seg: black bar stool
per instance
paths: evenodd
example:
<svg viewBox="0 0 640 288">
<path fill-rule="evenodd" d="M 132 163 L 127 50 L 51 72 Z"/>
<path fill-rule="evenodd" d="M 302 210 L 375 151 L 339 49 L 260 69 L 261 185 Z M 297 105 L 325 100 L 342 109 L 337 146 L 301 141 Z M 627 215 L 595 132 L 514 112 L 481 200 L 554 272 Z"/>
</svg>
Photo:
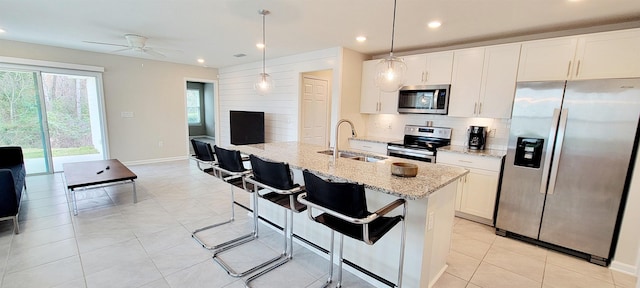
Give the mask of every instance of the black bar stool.
<svg viewBox="0 0 640 288">
<path fill-rule="evenodd" d="M 251 173 L 251 170 L 249 170 L 244 167 L 242 158 L 239 151 L 229 150 L 214 146 L 215 155 L 217 156 L 217 165 L 212 165 L 212 175 L 213 175 L 234 186 L 242 188 L 246 190 L 244 187 L 243 177 Z M 207 245 L 204 240 L 200 238 L 197 234 L 203 231 L 226 224 L 232 223 L 235 219 L 235 200 L 233 187 L 230 187 L 231 193 L 231 217 L 229 220 L 207 226 L 197 229 L 192 232 L 192 237 L 206 249 L 217 251 L 226 247 L 234 245 L 239 245 L 251 241 L 255 237 L 256 231 L 254 226 L 254 231 L 222 243 L 214 245 Z"/>
<path fill-rule="evenodd" d="M 215 173 L 218 177 L 222 177 L 223 180 L 236 186 L 241 187 L 248 192 L 253 193 L 255 188 L 251 183 L 245 182 L 245 177 L 251 174 L 251 170 L 244 169 L 243 159 L 239 151 L 235 150 L 229 150 L 215 146 L 214 148 L 218 161 L 218 166 L 214 166 Z M 268 260 L 244 271 L 238 272 L 233 269 L 219 257 L 221 253 L 249 242 L 258 239 L 258 205 L 256 196 L 254 192 L 253 222 L 252 232 L 221 244 L 219 248 L 214 249 L 213 256 L 214 261 L 221 265 L 227 272 L 230 275 L 234 277 L 242 277 L 268 266 L 273 263 L 281 259 L 281 255 Z M 233 191 L 232 193 L 232 201 L 233 199 Z"/>
<path fill-rule="evenodd" d="M 248 283 L 282 265 L 286 263 L 292 259 L 293 251 L 293 212 L 299 213 L 306 210 L 306 206 L 297 201 L 297 196 L 304 191 L 304 187 L 294 183 L 291 170 L 288 164 L 283 162 L 273 162 L 264 160 L 254 155 L 249 155 L 253 173 L 244 178 L 245 182 L 250 183 L 254 185 L 254 212 L 257 216 L 257 201 L 259 197 L 281 206 L 285 209 L 284 217 L 283 238 L 284 240 L 283 251 L 276 262 L 255 274 L 245 280 L 245 284 L 248 288 Z M 257 222 L 258 218 L 253 218 Z"/>
<path fill-rule="evenodd" d="M 190 139 L 195 153 L 191 158 L 196 162 L 198 168 L 203 171 L 208 173 L 214 171 L 212 166 L 217 165 L 217 160 L 216 162 L 215 155 L 210 144 L 205 142 L 199 141 L 195 139 Z M 207 165 L 207 168 L 201 168 L 201 164 Z"/>
<path fill-rule="evenodd" d="M 309 218 L 314 221 L 323 224 L 331 229 L 330 263 L 329 277 L 323 287 L 327 286 L 332 282 L 333 268 L 334 230 L 340 234 L 339 262 L 337 287 L 342 287 L 343 241 L 345 235 L 370 245 L 375 243 L 398 223 L 402 221 L 402 228 L 397 286 L 401 288 L 402 280 L 406 226 L 404 219 L 407 209 L 405 199 L 398 199 L 372 213 L 367 210 L 364 186 L 360 184 L 326 181 L 304 169 L 303 174 L 306 188 L 306 192 L 298 196 L 299 202 L 307 205 Z M 384 216 L 399 206 L 403 206 L 402 214 L 390 217 Z M 324 212 L 316 216 L 313 216 L 313 208 Z"/>
</svg>

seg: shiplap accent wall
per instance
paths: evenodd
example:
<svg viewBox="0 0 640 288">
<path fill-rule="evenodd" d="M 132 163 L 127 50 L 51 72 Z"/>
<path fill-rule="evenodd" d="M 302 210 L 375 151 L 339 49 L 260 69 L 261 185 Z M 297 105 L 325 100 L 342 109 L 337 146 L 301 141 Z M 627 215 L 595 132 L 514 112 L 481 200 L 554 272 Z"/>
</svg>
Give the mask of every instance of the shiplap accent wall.
<svg viewBox="0 0 640 288">
<path fill-rule="evenodd" d="M 337 47 L 312 52 L 274 59 L 266 60 L 266 72 L 272 76 L 276 87 L 268 95 L 260 96 L 254 91 L 253 86 L 262 68 L 261 62 L 246 64 L 219 69 L 219 96 L 220 130 L 217 135 L 220 139 L 220 145 L 230 145 L 229 110 L 256 111 L 265 111 L 265 142 L 298 141 L 300 79 L 302 73 L 323 70 L 334 70 L 330 93 L 331 97 L 340 97 L 338 73 L 342 48 Z M 339 101 L 332 101 L 332 111 L 336 111 L 335 105 L 339 105 Z"/>
</svg>

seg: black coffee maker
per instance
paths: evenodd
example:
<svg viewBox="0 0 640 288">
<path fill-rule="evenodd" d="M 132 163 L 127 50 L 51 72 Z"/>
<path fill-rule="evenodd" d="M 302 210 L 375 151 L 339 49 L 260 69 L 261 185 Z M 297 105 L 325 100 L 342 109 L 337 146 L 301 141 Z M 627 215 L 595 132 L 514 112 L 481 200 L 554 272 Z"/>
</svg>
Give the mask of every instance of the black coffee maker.
<svg viewBox="0 0 640 288">
<path fill-rule="evenodd" d="M 486 136 L 488 128 L 484 126 L 470 126 L 468 130 L 468 149 L 473 150 L 484 150 L 485 148 L 486 140 Z"/>
</svg>

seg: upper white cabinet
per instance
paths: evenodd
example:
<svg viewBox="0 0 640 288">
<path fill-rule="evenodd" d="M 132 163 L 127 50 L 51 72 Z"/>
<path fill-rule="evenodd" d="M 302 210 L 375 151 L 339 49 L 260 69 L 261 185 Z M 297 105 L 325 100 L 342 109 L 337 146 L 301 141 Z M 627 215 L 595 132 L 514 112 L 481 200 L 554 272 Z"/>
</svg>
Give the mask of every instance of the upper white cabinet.
<svg viewBox="0 0 640 288">
<path fill-rule="evenodd" d="M 529 42 L 523 43 L 518 72 L 518 81 L 578 80 L 587 79 L 597 79 L 631 77 L 640 77 L 640 29 L 591 34 L 577 37 L 567 37 Z"/>
<path fill-rule="evenodd" d="M 467 117 L 510 118 L 514 95 L 520 50 L 520 44 L 510 44 L 460 50 L 454 51 L 453 71 L 449 104 L 448 116 Z"/>
<path fill-rule="evenodd" d="M 382 92 L 375 84 L 374 77 L 376 64 L 381 60 L 371 60 L 367 61 L 364 61 L 362 67 L 362 82 L 361 87 L 360 110 L 361 113 L 374 114 L 397 114 L 398 94 L 397 92 Z"/>
<path fill-rule="evenodd" d="M 636 30 L 629 31 L 614 32 L 594 34 L 578 38 L 576 53 L 574 62 L 576 66 L 572 75 L 573 79 L 596 79 L 630 77 L 640 77 L 640 30 Z"/>
<path fill-rule="evenodd" d="M 402 57 L 407 65 L 407 78 L 405 82 L 405 86 L 424 85 L 429 85 L 450 84 L 451 82 L 452 67 L 453 61 L 453 51 L 448 51 L 446 52 L 442 52 L 423 54 L 414 55 Z"/>
</svg>

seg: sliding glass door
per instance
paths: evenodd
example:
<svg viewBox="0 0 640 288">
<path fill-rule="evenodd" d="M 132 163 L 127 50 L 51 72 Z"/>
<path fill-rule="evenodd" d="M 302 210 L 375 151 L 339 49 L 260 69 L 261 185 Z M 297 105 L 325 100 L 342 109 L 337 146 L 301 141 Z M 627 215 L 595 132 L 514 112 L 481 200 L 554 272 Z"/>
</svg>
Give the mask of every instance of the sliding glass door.
<svg viewBox="0 0 640 288">
<path fill-rule="evenodd" d="M 27 174 L 61 172 L 63 163 L 106 159 L 106 153 L 100 75 L 96 73 L 72 71 L 57 71 L 50 69 L 46 71 L 19 71 L 0 68 L 0 106 L 2 121 L 0 125 L 0 145 L 13 145 L 23 147 Z"/>
<path fill-rule="evenodd" d="M 54 73 L 42 73 L 43 92 L 46 108 L 46 115 L 49 139 L 53 159 L 53 167 L 55 172 L 62 171 L 62 164 L 66 163 L 104 159 L 104 152 L 98 92 L 97 79 L 93 76 L 89 76 Z"/>
<path fill-rule="evenodd" d="M 45 139 L 44 131 L 46 131 L 42 117 L 42 113 L 43 109 L 40 94 L 38 72 L 32 72 L 5 70 L 0 69 L 0 146 L 18 146 L 22 147 L 28 173 L 45 173 L 49 172 L 50 162 L 48 143 Z"/>
</svg>

